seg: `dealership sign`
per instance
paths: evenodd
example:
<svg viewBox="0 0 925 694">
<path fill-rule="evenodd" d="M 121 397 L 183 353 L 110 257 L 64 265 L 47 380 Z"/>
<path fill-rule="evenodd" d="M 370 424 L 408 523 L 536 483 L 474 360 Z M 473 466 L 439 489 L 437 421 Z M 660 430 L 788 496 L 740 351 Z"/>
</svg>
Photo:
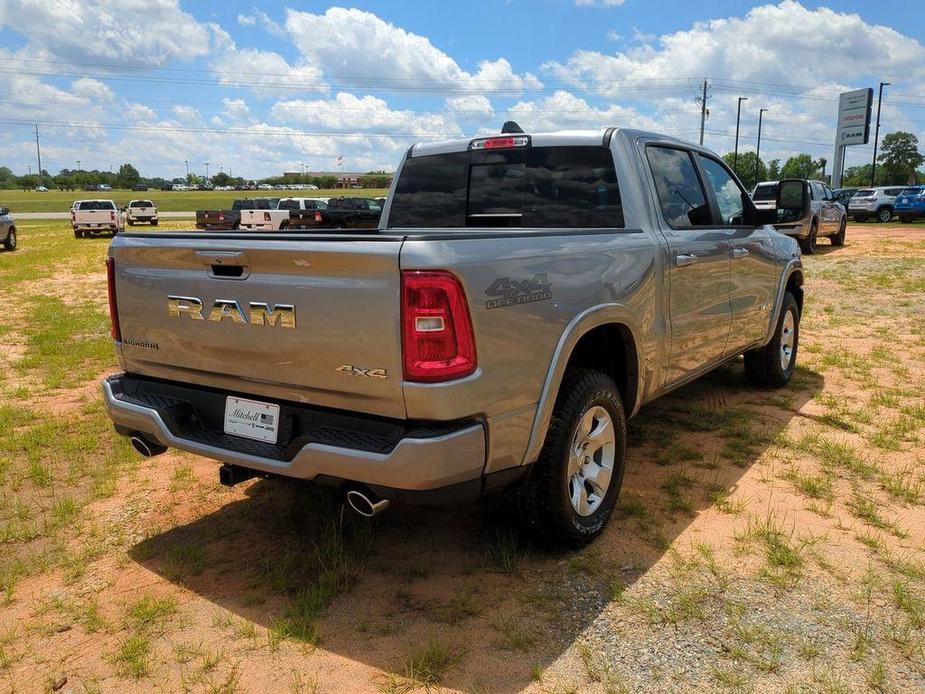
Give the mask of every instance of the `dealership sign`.
<svg viewBox="0 0 925 694">
<path fill-rule="evenodd" d="M 836 144 L 841 146 L 867 144 L 869 140 L 873 93 L 873 88 L 867 88 L 840 94 L 837 128 Z"/>
<path fill-rule="evenodd" d="M 841 175 L 844 164 L 845 150 L 846 146 L 867 144 L 869 140 L 873 93 L 873 88 L 865 88 L 840 94 L 836 130 L 834 164 L 831 182 L 833 188 L 839 188 L 841 181 Z"/>
</svg>

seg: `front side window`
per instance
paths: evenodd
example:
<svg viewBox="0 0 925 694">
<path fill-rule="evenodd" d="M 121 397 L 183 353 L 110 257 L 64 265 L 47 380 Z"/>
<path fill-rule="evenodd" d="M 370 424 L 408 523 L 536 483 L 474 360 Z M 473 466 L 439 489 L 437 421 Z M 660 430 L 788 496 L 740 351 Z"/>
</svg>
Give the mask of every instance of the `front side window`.
<svg viewBox="0 0 925 694">
<path fill-rule="evenodd" d="M 454 153 L 408 158 L 403 166 L 392 202 L 389 223 L 390 228 L 424 227 L 605 228 L 624 227 L 623 209 L 611 152 L 606 147 L 573 147 L 539 147 Z"/>
<path fill-rule="evenodd" d="M 647 148 L 647 156 L 653 176 L 661 209 L 666 222 L 673 228 L 682 228 L 712 224 L 712 218 L 698 174 L 688 151 L 674 148 L 652 146 Z"/>
<path fill-rule="evenodd" d="M 712 191 L 716 200 L 721 218 L 719 222 L 723 225 L 741 225 L 745 224 L 744 213 L 744 192 L 726 168 L 714 159 L 700 156 L 700 160 L 706 175 L 706 182 Z"/>
</svg>

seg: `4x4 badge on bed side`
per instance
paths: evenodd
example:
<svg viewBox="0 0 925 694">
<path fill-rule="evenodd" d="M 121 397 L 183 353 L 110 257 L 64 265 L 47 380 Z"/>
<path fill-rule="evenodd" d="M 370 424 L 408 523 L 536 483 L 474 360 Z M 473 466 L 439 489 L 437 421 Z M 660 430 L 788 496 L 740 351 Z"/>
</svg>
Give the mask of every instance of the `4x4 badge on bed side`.
<svg viewBox="0 0 925 694">
<path fill-rule="evenodd" d="M 513 279 L 509 277 L 498 278 L 485 290 L 486 296 L 495 297 L 485 302 L 486 309 L 493 309 L 547 300 L 552 297 L 551 286 L 545 273 L 539 273 L 528 279 Z"/>
</svg>

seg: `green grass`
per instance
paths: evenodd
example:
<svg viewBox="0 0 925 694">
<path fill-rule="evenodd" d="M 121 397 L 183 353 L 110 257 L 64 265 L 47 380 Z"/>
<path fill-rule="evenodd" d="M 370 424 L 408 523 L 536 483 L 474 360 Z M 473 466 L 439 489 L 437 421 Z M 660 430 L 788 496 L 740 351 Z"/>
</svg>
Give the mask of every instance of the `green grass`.
<svg viewBox="0 0 925 694">
<path fill-rule="evenodd" d="M 44 193 L 16 190 L 0 190 L 0 205 L 10 208 L 14 215 L 18 212 L 68 212 L 74 200 L 94 198 L 112 199 L 119 207 L 126 205 L 130 200 L 139 198 L 152 199 L 160 211 L 192 211 L 205 208 L 230 208 L 233 200 L 246 197 L 334 197 L 346 195 L 357 197 L 386 197 L 387 189 L 363 189 L 357 190 L 329 189 L 325 190 L 259 191 L 166 191 L 150 190 L 146 192 L 137 192 L 120 190 L 108 192 L 60 191 L 55 190 Z"/>
<path fill-rule="evenodd" d="M 134 635 L 122 642 L 118 650 L 112 657 L 112 661 L 120 675 L 136 679 L 140 679 L 149 675 L 152 664 L 150 640 L 146 636 Z"/>
</svg>

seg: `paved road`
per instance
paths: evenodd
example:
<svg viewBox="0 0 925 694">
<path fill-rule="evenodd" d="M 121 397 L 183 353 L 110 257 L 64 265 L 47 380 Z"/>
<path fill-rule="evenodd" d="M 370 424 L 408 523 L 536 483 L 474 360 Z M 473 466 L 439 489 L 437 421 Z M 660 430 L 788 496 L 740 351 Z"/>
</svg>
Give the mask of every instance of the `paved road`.
<svg viewBox="0 0 925 694">
<path fill-rule="evenodd" d="M 14 212 L 14 218 L 24 220 L 65 220 L 70 218 L 70 212 L 42 212 L 20 213 Z M 174 219 L 195 218 L 196 214 L 195 211 L 159 211 L 158 216 L 165 219 Z"/>
</svg>

